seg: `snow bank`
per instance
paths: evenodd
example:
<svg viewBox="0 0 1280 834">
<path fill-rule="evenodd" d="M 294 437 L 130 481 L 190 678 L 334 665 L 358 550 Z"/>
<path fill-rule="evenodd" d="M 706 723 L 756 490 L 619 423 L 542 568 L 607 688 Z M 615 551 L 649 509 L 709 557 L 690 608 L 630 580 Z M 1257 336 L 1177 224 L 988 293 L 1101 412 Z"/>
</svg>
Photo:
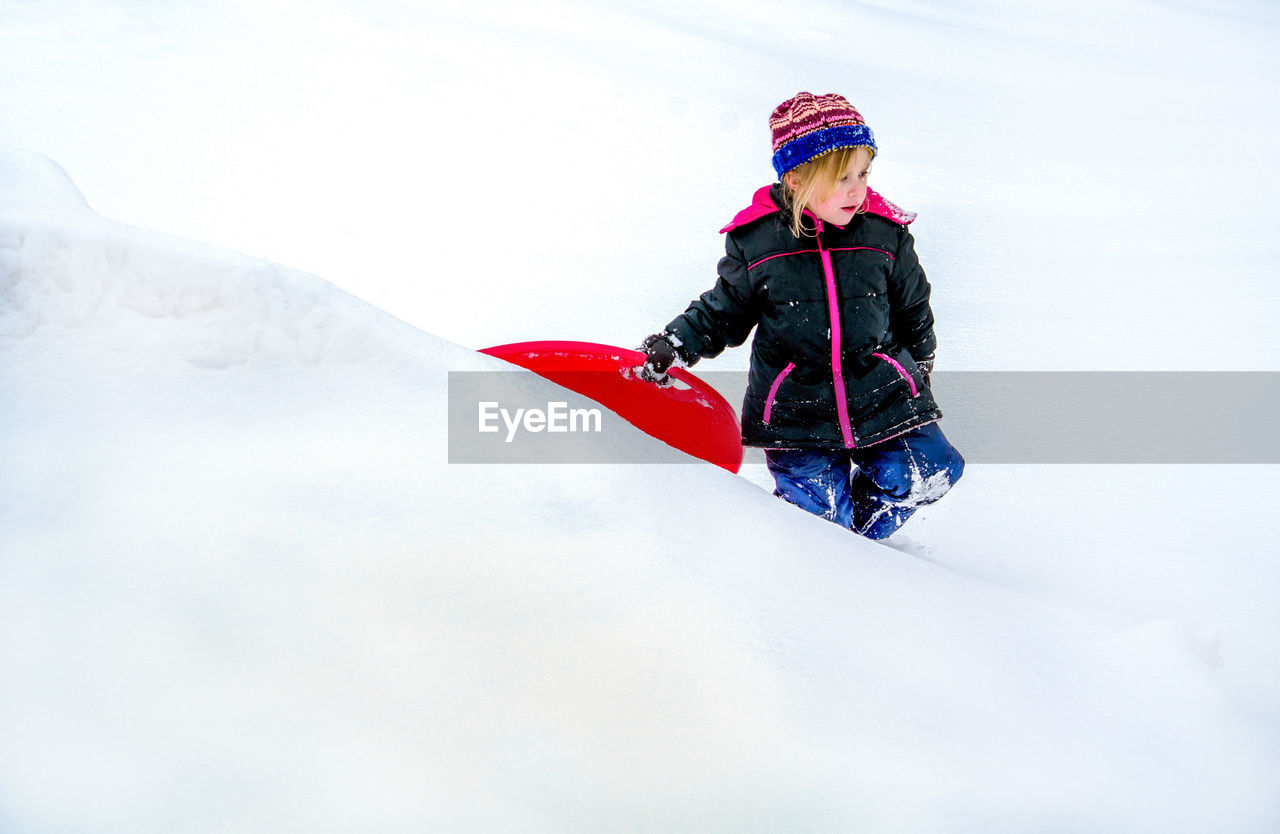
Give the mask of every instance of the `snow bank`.
<svg viewBox="0 0 1280 834">
<path fill-rule="evenodd" d="M 1278 825 L 1276 714 L 1245 711 L 1222 685 L 1213 638 L 1173 621 L 1140 625 L 975 579 L 837 530 L 713 466 L 451 466 L 445 463 L 445 374 L 500 366 L 408 326 L 311 276 L 197 244 L 122 226 L 94 215 L 55 165 L 27 154 L 0 152 L 0 215 L 0 397 L 0 669 L 0 829 L 7 831 L 508 831 L 1263 832 Z"/>
</svg>

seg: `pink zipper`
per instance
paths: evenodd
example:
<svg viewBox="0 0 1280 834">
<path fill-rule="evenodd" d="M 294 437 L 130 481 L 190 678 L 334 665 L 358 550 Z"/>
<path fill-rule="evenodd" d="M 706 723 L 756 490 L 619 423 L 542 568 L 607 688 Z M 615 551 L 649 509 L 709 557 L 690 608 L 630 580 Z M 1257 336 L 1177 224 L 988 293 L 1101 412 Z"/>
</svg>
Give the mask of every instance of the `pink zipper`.
<svg viewBox="0 0 1280 834">
<path fill-rule="evenodd" d="M 914 398 L 918 396 L 918 389 L 914 380 L 901 364 L 886 354 L 880 353 L 873 353 L 872 355 L 885 361 L 892 365 L 897 371 L 907 382 L 909 386 L 911 395 Z"/>
<path fill-rule="evenodd" d="M 855 448 L 855 442 L 851 427 L 842 370 L 841 351 L 841 337 L 837 290 L 830 252 L 826 249 L 822 241 L 823 221 L 815 217 L 818 247 L 821 257 L 827 289 L 832 357 L 832 366 L 837 412 L 845 448 Z"/>
<path fill-rule="evenodd" d="M 768 393 L 763 414 L 763 423 L 767 425 L 770 423 L 772 407 L 779 389 L 782 382 L 796 366 L 793 362 L 788 364 L 776 377 Z"/>
</svg>

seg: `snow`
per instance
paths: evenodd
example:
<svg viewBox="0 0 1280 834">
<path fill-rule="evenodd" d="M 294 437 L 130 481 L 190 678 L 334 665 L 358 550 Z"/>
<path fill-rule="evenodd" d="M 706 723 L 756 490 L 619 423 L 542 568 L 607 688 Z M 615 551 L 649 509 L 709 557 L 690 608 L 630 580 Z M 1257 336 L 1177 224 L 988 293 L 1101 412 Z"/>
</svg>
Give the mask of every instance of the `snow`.
<svg viewBox="0 0 1280 834">
<path fill-rule="evenodd" d="M 1277 15 L 1268 3 L 800 3 L 409 4 L 394 0 L 180 4 L 0 1 L 0 637 L 0 831 L 498 831 L 1271 832 L 1280 829 L 1280 586 L 1273 465 L 969 465 L 961 485 L 883 545 L 860 539 L 774 499 L 758 463 L 737 476 L 708 465 L 449 465 L 447 374 L 504 367 L 472 349 L 494 343 L 559 337 L 634 346 L 708 286 L 722 244 L 715 232 L 770 177 L 765 116 L 796 90 L 845 92 L 878 132 L 874 188 L 911 210 L 939 321 L 939 370 L 1275 370 L 1275 167 Z M 635 433 L 582 440 L 601 462 L 655 442 Z M 745 368 L 741 349 L 694 370 Z"/>
</svg>

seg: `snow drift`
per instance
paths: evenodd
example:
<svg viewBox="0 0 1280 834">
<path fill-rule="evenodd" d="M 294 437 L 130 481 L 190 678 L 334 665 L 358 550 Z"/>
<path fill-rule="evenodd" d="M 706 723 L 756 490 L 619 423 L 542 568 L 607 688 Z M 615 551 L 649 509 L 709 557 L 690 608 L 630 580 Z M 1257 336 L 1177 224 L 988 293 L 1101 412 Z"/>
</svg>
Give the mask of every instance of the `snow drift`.
<svg viewBox="0 0 1280 834">
<path fill-rule="evenodd" d="M 498 367 L 497 362 L 419 331 L 309 275 L 209 247 L 124 226 L 96 216 L 57 165 L 32 153 L 0 151 L 0 669 L 0 829 L 7 831 L 523 831 L 1262 832 L 1280 826 L 1277 709 L 1224 682 L 1218 636 L 1173 618 L 1137 622 L 982 580 L 847 534 L 712 466 L 451 466 L 445 463 L 445 374 Z"/>
</svg>

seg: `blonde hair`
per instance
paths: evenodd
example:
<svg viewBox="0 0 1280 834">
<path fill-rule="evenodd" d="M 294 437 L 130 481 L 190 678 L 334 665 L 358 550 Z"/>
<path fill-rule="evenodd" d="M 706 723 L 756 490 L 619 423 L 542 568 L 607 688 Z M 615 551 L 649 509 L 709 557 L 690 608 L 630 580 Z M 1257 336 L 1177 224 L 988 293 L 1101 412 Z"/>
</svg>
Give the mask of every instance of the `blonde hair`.
<svg viewBox="0 0 1280 834">
<path fill-rule="evenodd" d="M 783 176 L 784 192 L 788 200 L 787 208 L 791 213 L 791 230 L 796 237 L 802 237 L 802 212 L 812 202 L 819 202 L 834 192 L 841 177 L 848 168 L 859 150 L 867 150 L 873 160 L 875 151 L 867 146 L 839 148 L 786 172 Z M 863 213 L 866 209 L 859 207 L 858 212 Z"/>
</svg>

